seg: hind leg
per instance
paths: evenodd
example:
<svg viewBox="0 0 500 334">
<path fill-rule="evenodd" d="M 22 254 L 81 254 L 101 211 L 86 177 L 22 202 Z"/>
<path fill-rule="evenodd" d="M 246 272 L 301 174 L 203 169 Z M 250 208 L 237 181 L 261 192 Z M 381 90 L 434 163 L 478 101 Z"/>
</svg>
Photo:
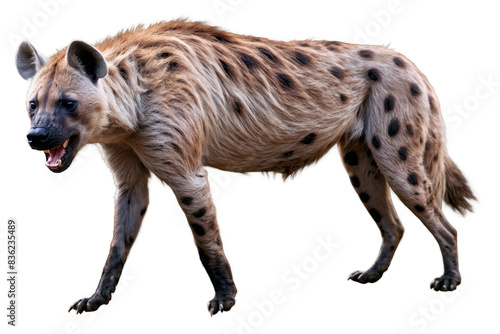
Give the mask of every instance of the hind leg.
<svg viewBox="0 0 500 334">
<path fill-rule="evenodd" d="M 442 254 L 444 265 L 444 275 L 432 281 L 431 286 L 434 290 L 449 291 L 456 289 L 461 281 L 458 265 L 457 232 L 446 219 L 441 210 L 441 198 L 435 197 L 441 192 L 436 192 L 430 178 L 425 169 L 423 161 L 425 149 L 422 139 L 412 142 L 410 138 L 402 135 L 391 137 L 384 136 L 384 133 L 379 133 L 375 130 L 369 132 L 368 141 L 371 150 L 380 170 L 392 189 L 401 200 L 422 222 L 438 242 Z M 406 148 L 404 154 L 400 153 L 402 148 Z"/>
<path fill-rule="evenodd" d="M 357 271 L 351 274 L 349 279 L 362 283 L 372 283 L 378 281 L 389 266 L 398 245 L 403 235 L 404 229 L 398 218 L 397 214 L 392 204 L 389 187 L 385 178 L 379 171 L 370 151 L 365 143 L 364 139 L 350 141 L 342 140 L 339 144 L 339 150 L 342 157 L 345 168 L 349 175 L 352 184 L 364 205 L 379 228 L 382 236 L 382 244 L 377 258 L 374 264 L 366 271 Z"/>
</svg>

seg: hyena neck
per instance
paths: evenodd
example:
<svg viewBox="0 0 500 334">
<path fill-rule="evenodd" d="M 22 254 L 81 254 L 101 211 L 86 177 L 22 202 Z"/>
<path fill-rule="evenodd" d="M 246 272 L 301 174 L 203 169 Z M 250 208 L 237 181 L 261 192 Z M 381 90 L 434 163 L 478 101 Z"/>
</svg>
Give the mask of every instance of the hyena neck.
<svg viewBox="0 0 500 334">
<path fill-rule="evenodd" d="M 99 142 L 104 143 L 122 140 L 126 137 L 132 135 L 138 127 L 139 114 L 142 109 L 141 96 L 145 91 L 141 84 L 142 80 L 137 70 L 134 62 L 129 55 L 114 56 L 108 63 L 108 75 L 102 79 L 102 86 L 107 99 L 107 114 L 108 120 L 107 125 L 102 132 Z"/>
</svg>

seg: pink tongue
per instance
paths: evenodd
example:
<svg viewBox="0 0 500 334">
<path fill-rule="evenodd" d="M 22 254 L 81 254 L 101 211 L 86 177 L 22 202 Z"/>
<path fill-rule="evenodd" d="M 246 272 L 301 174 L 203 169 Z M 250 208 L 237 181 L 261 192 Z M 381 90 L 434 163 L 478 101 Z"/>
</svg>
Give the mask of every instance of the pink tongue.
<svg viewBox="0 0 500 334">
<path fill-rule="evenodd" d="M 45 165 L 50 168 L 54 168 L 59 166 L 58 161 L 63 157 L 65 153 L 65 149 L 61 146 L 58 147 L 50 150 L 49 151 L 49 158 L 46 162 Z"/>
</svg>

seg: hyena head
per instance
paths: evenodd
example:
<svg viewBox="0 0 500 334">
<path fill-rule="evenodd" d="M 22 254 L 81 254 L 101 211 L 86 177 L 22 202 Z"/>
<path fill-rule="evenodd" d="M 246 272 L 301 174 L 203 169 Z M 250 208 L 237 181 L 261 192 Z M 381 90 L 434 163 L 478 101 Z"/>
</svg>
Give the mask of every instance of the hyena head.
<svg viewBox="0 0 500 334">
<path fill-rule="evenodd" d="M 48 59 L 43 56 L 28 42 L 23 42 L 19 47 L 16 60 L 17 68 L 21 76 L 26 80 L 30 79 L 31 83 L 27 96 L 26 105 L 31 123 L 31 127 L 27 135 L 28 141 L 32 149 L 45 151 L 46 160 L 45 164 L 52 172 L 61 172 L 67 169 L 78 152 L 85 144 L 94 142 L 106 125 L 107 121 L 106 113 L 107 109 L 106 97 L 100 79 L 107 75 L 108 69 L 105 59 L 97 49 L 83 42 L 74 41 L 64 50 L 60 51 Z"/>
</svg>

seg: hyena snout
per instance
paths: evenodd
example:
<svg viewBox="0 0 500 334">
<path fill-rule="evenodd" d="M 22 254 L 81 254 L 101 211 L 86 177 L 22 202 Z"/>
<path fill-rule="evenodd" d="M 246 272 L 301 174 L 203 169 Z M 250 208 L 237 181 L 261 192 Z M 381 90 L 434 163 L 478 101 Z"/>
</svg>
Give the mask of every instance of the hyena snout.
<svg viewBox="0 0 500 334">
<path fill-rule="evenodd" d="M 48 142 L 50 137 L 50 134 L 48 129 L 44 127 L 32 127 L 28 132 L 27 136 L 28 142 L 33 149 L 43 149 L 43 146 L 47 145 Z"/>
<path fill-rule="evenodd" d="M 32 149 L 44 151 L 46 159 L 45 165 L 53 172 L 61 172 L 68 168 L 76 154 L 79 139 L 79 135 L 70 133 L 61 129 L 57 129 L 51 126 L 47 127 L 43 126 L 39 126 L 35 127 L 31 127 L 27 135 L 28 142 Z"/>
</svg>

